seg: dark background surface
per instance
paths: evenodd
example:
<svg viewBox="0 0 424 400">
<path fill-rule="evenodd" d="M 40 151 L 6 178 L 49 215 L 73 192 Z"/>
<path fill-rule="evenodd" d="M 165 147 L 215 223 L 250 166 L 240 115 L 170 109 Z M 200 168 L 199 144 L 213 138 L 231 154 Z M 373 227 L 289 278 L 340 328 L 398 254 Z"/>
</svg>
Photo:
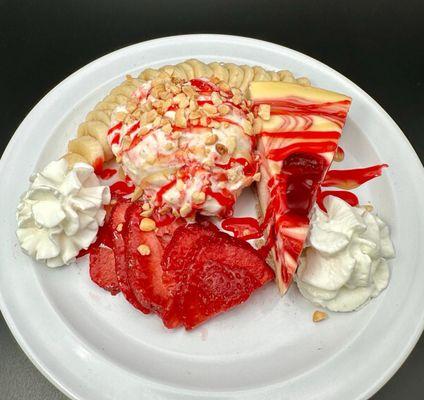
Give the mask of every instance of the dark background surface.
<svg viewBox="0 0 424 400">
<path fill-rule="evenodd" d="M 0 145 L 1 153 L 18 125 L 36 103 L 51 89 L 71 73 L 93 60 L 116 49 L 148 39 L 184 33 L 222 33 L 253 37 L 281 44 L 309 55 L 329 65 L 348 77 L 376 99 L 401 127 L 422 160 L 424 159 L 424 98 L 423 93 L 424 55 L 424 2 L 420 0 L 412 1 L 343 1 L 282 0 L 148 1 L 44 1 L 0 1 L 0 107 L 2 111 Z M 30 399 L 56 400 L 65 399 L 32 365 L 17 345 L 4 322 L 0 318 L 0 398 L 5 400 Z M 415 400 L 424 398 L 424 341 L 422 337 L 416 348 L 400 370 L 373 399 L 388 400 L 403 398 Z"/>
</svg>

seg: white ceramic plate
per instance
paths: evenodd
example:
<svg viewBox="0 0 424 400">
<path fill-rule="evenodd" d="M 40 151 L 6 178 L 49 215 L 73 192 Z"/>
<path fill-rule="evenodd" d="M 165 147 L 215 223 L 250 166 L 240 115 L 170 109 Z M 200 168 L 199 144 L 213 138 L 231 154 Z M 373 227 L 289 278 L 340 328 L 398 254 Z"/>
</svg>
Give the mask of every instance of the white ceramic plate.
<svg viewBox="0 0 424 400">
<path fill-rule="evenodd" d="M 19 127 L 2 157 L 0 171 L 0 209 L 2 233 L 0 244 L 0 301 L 3 314 L 18 342 L 32 361 L 48 379 L 71 398 L 89 400 L 114 399 L 278 399 L 361 399 L 369 397 L 391 377 L 410 352 L 423 329 L 424 315 L 423 287 L 424 277 L 423 259 L 424 179 L 422 166 L 407 140 L 391 118 L 365 93 L 346 78 L 314 59 L 280 46 L 252 39 L 215 35 L 192 35 L 159 39 L 128 47 L 101 58 L 78 71 L 55 88 L 36 106 Z M 90 282 L 85 260 L 72 267 L 52 270 L 34 262 L 21 253 L 15 235 L 15 209 L 20 194 L 26 190 L 28 176 L 65 152 L 66 141 L 75 135 L 77 125 L 97 102 L 128 73 L 136 73 L 144 68 L 176 63 L 192 57 L 207 61 L 222 61 L 263 66 L 270 69 L 289 69 L 299 76 L 307 75 L 315 85 L 349 94 L 354 99 L 342 141 L 347 157 L 344 166 L 364 166 L 384 162 L 390 164 L 383 177 L 368 184 L 360 193 L 363 203 L 370 200 L 392 228 L 397 257 L 392 264 L 392 278 L 389 288 L 378 298 L 356 313 L 333 315 L 325 323 L 311 323 L 311 315 L 315 307 L 303 300 L 294 286 L 282 300 L 272 284 L 260 290 L 245 304 L 216 318 L 192 332 L 165 330 L 157 317 L 141 315 L 120 296 L 113 297 Z M 241 201 L 242 212 L 252 208 L 253 198 L 247 192 Z"/>
</svg>

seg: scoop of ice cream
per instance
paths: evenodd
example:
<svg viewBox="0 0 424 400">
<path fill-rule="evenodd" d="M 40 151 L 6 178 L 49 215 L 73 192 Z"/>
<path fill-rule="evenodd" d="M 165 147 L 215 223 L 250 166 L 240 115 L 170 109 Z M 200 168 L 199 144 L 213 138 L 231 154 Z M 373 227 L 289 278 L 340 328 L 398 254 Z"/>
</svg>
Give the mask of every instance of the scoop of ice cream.
<svg viewBox="0 0 424 400">
<path fill-rule="evenodd" d="M 240 191 L 258 177 L 251 136 L 253 116 L 249 110 L 248 104 L 239 90 L 230 89 L 225 83 L 203 79 L 194 79 L 190 81 L 182 81 L 168 78 L 145 82 L 134 94 L 130 102 L 125 106 L 119 106 L 114 110 L 108 138 L 113 152 L 121 163 L 125 173 L 134 183 L 142 189 L 145 199 L 157 207 L 168 209 L 183 216 L 188 216 L 197 211 L 206 215 L 216 215 L 229 213 Z"/>
</svg>

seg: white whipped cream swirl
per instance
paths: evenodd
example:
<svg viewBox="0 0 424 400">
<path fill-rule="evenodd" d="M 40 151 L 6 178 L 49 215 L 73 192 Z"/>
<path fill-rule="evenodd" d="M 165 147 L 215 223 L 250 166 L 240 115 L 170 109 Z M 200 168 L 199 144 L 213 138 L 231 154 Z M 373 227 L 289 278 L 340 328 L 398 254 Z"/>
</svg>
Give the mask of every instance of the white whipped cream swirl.
<svg viewBox="0 0 424 400">
<path fill-rule="evenodd" d="M 31 184 L 28 190 L 22 197 L 16 213 L 18 223 L 17 236 L 22 249 L 29 255 L 37 260 L 44 260 L 49 267 L 57 267 L 72 262 L 80 251 L 88 248 L 91 243 L 95 241 L 99 227 L 103 224 L 106 213 L 103 206 L 110 203 L 110 191 L 108 186 L 102 186 L 94 171 L 93 167 L 84 163 L 76 163 L 70 171 L 65 159 L 61 159 L 50 163 L 40 172 L 31 178 Z"/>
<path fill-rule="evenodd" d="M 324 212 L 316 205 L 311 218 L 311 227 L 305 249 L 296 276 L 296 281 L 299 289 L 303 296 L 312 302 L 333 311 L 346 312 L 355 310 L 367 303 L 370 299 L 375 297 L 387 287 L 390 277 L 387 259 L 393 258 L 395 254 L 387 225 L 377 216 L 369 212 L 363 207 L 353 207 L 344 201 L 334 196 L 328 196 L 323 200 L 328 213 Z"/>
</svg>

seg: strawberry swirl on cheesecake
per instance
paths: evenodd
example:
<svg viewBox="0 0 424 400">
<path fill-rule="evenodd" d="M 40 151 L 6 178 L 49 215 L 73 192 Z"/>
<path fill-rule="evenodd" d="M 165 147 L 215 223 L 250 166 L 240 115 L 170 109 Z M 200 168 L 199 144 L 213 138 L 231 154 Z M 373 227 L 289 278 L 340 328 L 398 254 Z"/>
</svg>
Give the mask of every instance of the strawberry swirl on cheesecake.
<svg viewBox="0 0 424 400">
<path fill-rule="evenodd" d="M 145 82 L 133 93 L 128 104 L 117 106 L 112 113 L 108 141 L 117 160 L 136 187 L 136 195 L 156 209 L 182 217 L 189 217 L 198 212 L 204 215 L 214 215 L 225 216 L 231 214 L 233 205 L 242 189 L 259 179 L 257 160 L 254 154 L 253 125 L 254 118 L 250 110 L 250 105 L 239 89 L 230 88 L 228 84 L 217 79 L 193 79 L 188 81 L 175 78 L 164 77 Z"/>
</svg>

